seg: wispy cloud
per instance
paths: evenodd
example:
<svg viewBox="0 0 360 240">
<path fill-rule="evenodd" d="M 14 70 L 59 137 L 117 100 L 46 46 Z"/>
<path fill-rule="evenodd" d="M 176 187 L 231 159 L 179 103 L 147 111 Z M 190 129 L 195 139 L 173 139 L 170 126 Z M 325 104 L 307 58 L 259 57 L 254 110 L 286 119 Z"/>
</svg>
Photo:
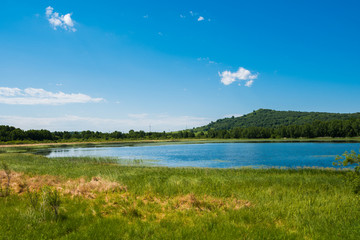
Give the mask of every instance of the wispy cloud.
<svg viewBox="0 0 360 240">
<path fill-rule="evenodd" d="M 204 21 L 206 20 L 210 22 L 211 21 L 210 18 L 205 18 L 205 17 L 200 15 L 199 13 L 191 11 L 190 10 L 188 14 L 180 14 L 180 18 L 186 18 L 188 16 L 193 19 L 195 19 L 199 22 Z"/>
<path fill-rule="evenodd" d="M 197 61 L 201 62 L 205 62 L 209 64 L 217 64 L 217 62 L 216 62 L 212 60 L 211 61 L 209 57 L 204 57 L 206 58 L 202 57 L 198 57 L 200 58 L 197 58 Z"/>
<path fill-rule="evenodd" d="M 17 88 L 10 88 L 4 87 L 0 87 L 0 96 L 9 97 L 13 97 L 17 95 L 20 95 L 21 93 L 21 89 Z"/>
<path fill-rule="evenodd" d="M 250 80 L 248 80 L 245 84 L 245 86 L 249 87 L 253 84 L 254 80 L 252 79 Z"/>
<path fill-rule="evenodd" d="M 68 94 L 61 92 L 54 93 L 47 91 L 43 89 L 31 88 L 27 88 L 23 90 L 16 88 L 0 87 L 0 103 L 4 104 L 23 105 L 58 105 L 72 103 L 81 103 L 100 102 L 105 100 L 102 98 L 93 98 L 87 95 L 79 93 L 75 94 L 74 93 Z"/>
<path fill-rule="evenodd" d="M 25 130 L 32 129 L 47 129 L 51 131 L 80 131 L 84 130 L 103 131 L 114 131 L 116 130 L 126 132 L 131 129 L 148 131 L 151 123 L 151 131 L 166 131 L 181 130 L 187 127 L 189 128 L 201 126 L 209 123 L 211 119 L 189 116 L 176 116 L 160 115 L 150 116 L 148 115 L 143 118 L 125 118 L 121 119 L 90 117 L 85 117 L 72 115 L 68 115 L 55 117 L 36 117 L 14 116 L 8 116 L 0 115 L 0 121 L 2 124 L 14 126 Z"/>
<path fill-rule="evenodd" d="M 68 31 L 75 32 L 76 30 L 74 26 L 74 22 L 71 17 L 72 14 L 70 13 L 64 14 L 66 15 L 61 15 L 57 12 L 54 12 L 54 8 L 53 8 L 50 6 L 46 8 L 45 13 L 48 20 L 53 29 L 56 30 L 59 28 L 61 28 Z"/>
<path fill-rule="evenodd" d="M 226 71 L 228 70 L 221 72 L 223 73 L 219 73 L 219 75 L 221 78 L 221 83 L 223 83 L 225 85 L 229 85 L 236 81 L 246 81 L 244 85 L 248 87 L 250 87 L 253 83 L 256 78 L 257 80 L 258 74 L 258 73 L 253 74 L 248 70 L 242 67 L 240 67 L 237 72 Z M 239 85 L 241 85 L 240 82 Z"/>
<path fill-rule="evenodd" d="M 129 114 L 127 115 L 131 118 L 139 119 L 143 119 L 147 117 L 149 115 L 146 113 L 141 113 L 139 114 Z"/>
</svg>

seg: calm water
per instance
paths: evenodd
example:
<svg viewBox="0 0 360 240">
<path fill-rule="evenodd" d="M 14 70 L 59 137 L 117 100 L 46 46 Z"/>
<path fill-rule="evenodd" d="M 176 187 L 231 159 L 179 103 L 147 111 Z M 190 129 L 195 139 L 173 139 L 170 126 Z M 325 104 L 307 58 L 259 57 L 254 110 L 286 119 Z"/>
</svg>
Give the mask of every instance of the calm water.
<svg viewBox="0 0 360 240">
<path fill-rule="evenodd" d="M 257 167 L 288 167 L 292 168 L 297 167 L 331 167 L 336 155 L 341 154 L 345 151 L 358 150 L 360 147 L 360 143 L 208 143 L 202 144 L 147 145 L 133 146 L 115 146 L 63 148 L 53 148 L 47 156 L 52 157 L 87 156 L 112 157 L 117 157 L 121 159 L 132 160 L 136 159 L 153 160 L 156 165 L 175 167 L 185 167 L 183 166 L 196 167 L 227 168 L 248 166 Z"/>
</svg>

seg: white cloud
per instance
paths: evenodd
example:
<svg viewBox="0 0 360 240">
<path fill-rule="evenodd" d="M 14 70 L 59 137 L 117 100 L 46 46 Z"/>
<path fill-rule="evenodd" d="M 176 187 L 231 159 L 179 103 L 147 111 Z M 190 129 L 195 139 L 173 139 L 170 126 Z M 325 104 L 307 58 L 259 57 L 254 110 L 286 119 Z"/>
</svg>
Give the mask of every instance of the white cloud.
<svg viewBox="0 0 360 240">
<path fill-rule="evenodd" d="M 180 18 L 186 18 L 186 16 L 181 14 L 180 13 Z"/>
<path fill-rule="evenodd" d="M 0 87 L 0 103 L 6 104 L 21 105 L 58 105 L 72 103 L 79 103 L 100 102 L 104 100 L 103 98 L 93 98 L 87 95 L 79 93 L 75 94 L 74 93 L 68 94 L 61 92 L 54 93 L 47 91 L 43 89 L 29 88 L 22 90 L 18 88 L 14 88 Z"/>
<path fill-rule="evenodd" d="M 245 86 L 250 87 L 253 83 L 256 78 L 257 80 L 258 74 L 259 73 L 253 74 L 248 70 L 242 67 L 240 67 L 237 72 L 225 71 L 224 70 L 221 74 L 220 72 L 219 75 L 221 78 L 221 82 L 225 85 L 229 85 L 236 81 L 246 81 Z"/>
<path fill-rule="evenodd" d="M 0 115 L 0 122 L 5 125 L 14 126 L 25 130 L 32 129 L 47 129 L 51 131 L 80 131 L 87 130 L 108 132 L 106 131 L 118 131 L 127 132 L 131 129 L 148 131 L 151 123 L 151 131 L 167 131 L 182 130 L 187 127 L 189 128 L 201 126 L 208 124 L 210 120 L 206 118 L 187 116 L 173 116 L 163 115 L 147 116 L 143 118 L 119 118 L 113 119 L 109 118 L 85 117 L 70 115 L 51 117 L 36 117 L 14 116 L 8 116 Z"/>
<path fill-rule="evenodd" d="M 69 13 L 63 16 L 62 17 L 63 22 L 68 26 L 71 27 L 75 26 L 74 25 L 74 23 L 71 18 L 71 14 Z"/>
<path fill-rule="evenodd" d="M 147 14 L 148 15 L 145 15 L 142 17 L 146 19 L 149 18 L 149 15 Z"/>
<path fill-rule="evenodd" d="M 75 32 L 76 30 L 74 27 L 74 22 L 71 17 L 71 15 L 72 14 L 68 13 L 64 15 L 59 15 L 59 13 L 53 11 L 55 10 L 50 6 L 46 8 L 45 13 L 48 20 L 50 24 L 53 28 L 55 30 L 57 30 L 57 28 L 61 28 L 70 31 Z"/>
<path fill-rule="evenodd" d="M 198 21 L 203 21 L 204 19 L 204 17 L 200 16 L 198 19 Z"/>
</svg>

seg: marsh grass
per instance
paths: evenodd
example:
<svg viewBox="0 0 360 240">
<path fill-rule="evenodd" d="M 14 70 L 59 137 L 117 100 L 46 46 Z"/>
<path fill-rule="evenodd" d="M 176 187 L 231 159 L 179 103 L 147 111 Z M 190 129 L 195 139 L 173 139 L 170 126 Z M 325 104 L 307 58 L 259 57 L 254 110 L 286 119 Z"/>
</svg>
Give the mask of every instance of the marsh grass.
<svg viewBox="0 0 360 240">
<path fill-rule="evenodd" d="M 120 165 L 115 159 L 72 158 L 59 158 L 51 159 L 30 154 L 0 153 L 0 161 L 6 162 L 12 171 L 25 174 L 30 177 L 41 176 L 58 178 L 63 182 L 83 178 L 90 182 L 94 177 L 117 183 L 127 188 L 120 191 L 98 191 L 95 198 L 82 195 L 75 195 L 70 192 L 60 191 L 61 205 L 61 216 L 56 221 L 51 219 L 41 220 L 36 212 L 31 210 L 31 202 L 27 194 L 12 194 L 6 198 L 0 198 L 0 238 L 7 239 L 147 239 L 357 239 L 360 234 L 360 211 L 359 196 L 352 192 L 352 188 L 343 184 L 343 178 L 348 172 L 332 169 L 253 169 L 249 168 L 235 169 L 177 168 Z"/>
</svg>

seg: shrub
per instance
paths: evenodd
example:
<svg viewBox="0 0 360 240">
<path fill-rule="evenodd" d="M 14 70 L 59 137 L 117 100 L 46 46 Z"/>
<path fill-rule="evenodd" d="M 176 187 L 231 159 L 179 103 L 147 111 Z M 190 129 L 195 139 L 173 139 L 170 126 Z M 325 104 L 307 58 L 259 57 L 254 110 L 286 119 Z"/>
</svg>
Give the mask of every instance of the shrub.
<svg viewBox="0 0 360 240">
<path fill-rule="evenodd" d="M 52 219 L 58 220 L 59 216 L 59 211 L 61 203 L 61 200 L 59 191 L 53 188 L 46 186 L 41 189 L 41 192 L 35 190 L 31 192 L 29 188 L 27 188 L 27 195 L 31 209 L 32 212 L 36 213 L 37 216 L 43 221 L 44 221 L 49 218 Z"/>
<path fill-rule="evenodd" d="M 28 187 L 27 190 L 27 194 L 30 204 L 31 208 L 36 211 L 38 207 L 40 200 L 40 196 L 38 191 L 30 191 Z"/>
<path fill-rule="evenodd" d="M 45 187 L 41 190 L 43 191 L 42 197 L 42 201 L 40 209 L 41 209 L 44 211 L 48 210 L 49 212 L 53 214 L 54 217 L 57 221 L 59 214 L 59 210 L 61 202 L 60 195 L 60 193 L 56 189 L 49 187 Z"/>
<path fill-rule="evenodd" d="M 61 202 L 60 197 L 60 196 L 59 192 L 55 189 L 50 189 L 47 193 L 47 197 L 48 205 L 53 212 L 56 219 L 58 218 L 59 210 Z"/>
<path fill-rule="evenodd" d="M 358 154 L 354 151 L 351 151 L 351 153 L 346 152 L 341 156 L 337 156 L 333 165 L 338 166 L 350 166 L 348 165 L 355 166 L 353 171 L 352 171 L 346 176 L 348 176 L 347 181 L 353 186 L 355 194 L 360 194 L 360 154 Z"/>
</svg>

